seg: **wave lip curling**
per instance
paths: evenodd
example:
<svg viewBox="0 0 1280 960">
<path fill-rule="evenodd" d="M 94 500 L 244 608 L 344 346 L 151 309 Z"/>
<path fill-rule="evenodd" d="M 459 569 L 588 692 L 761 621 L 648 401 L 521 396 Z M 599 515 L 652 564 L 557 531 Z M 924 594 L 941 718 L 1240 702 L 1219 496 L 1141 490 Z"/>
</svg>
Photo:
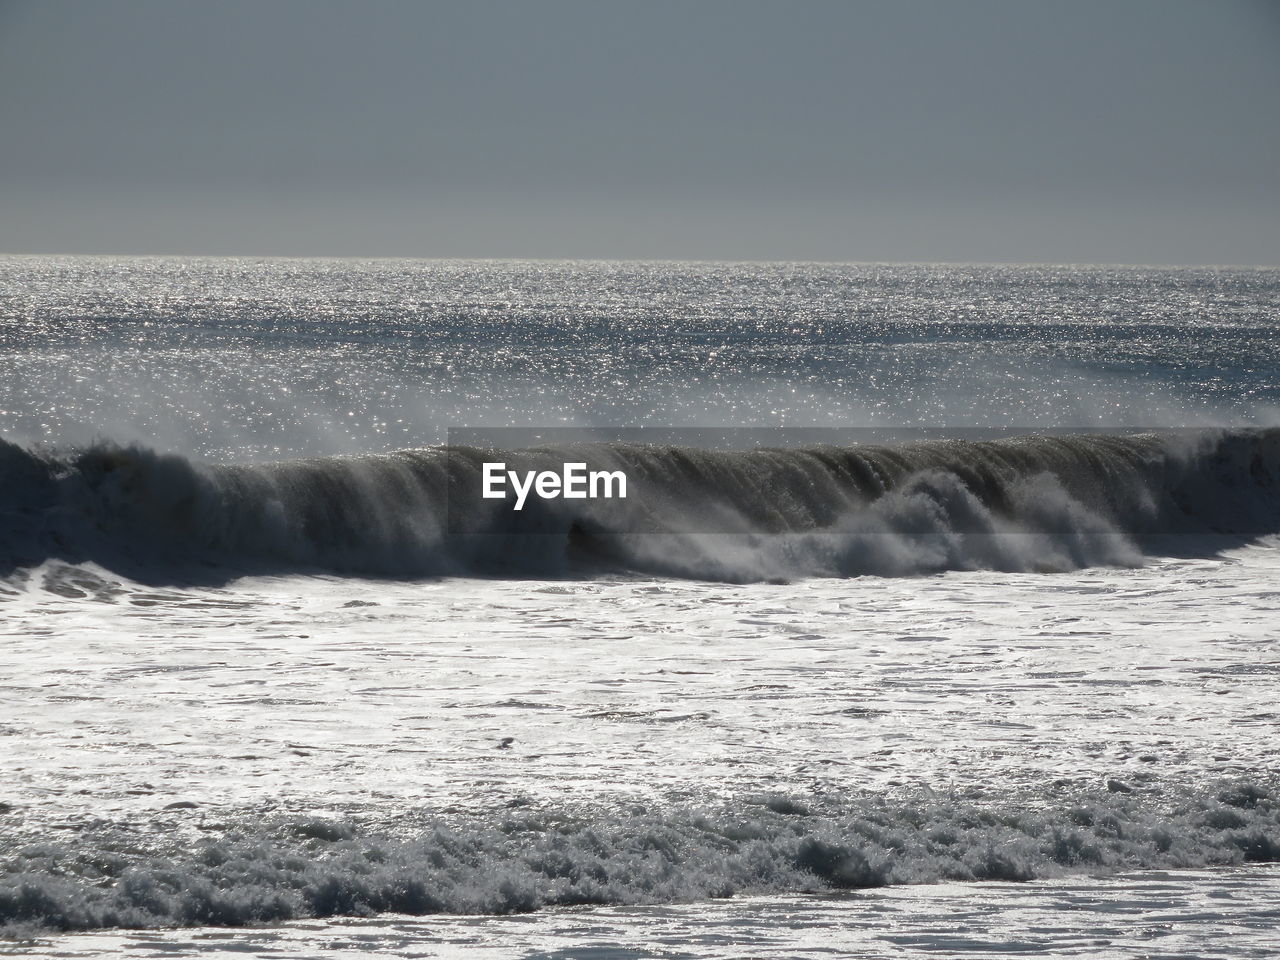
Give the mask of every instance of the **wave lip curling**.
<svg viewBox="0 0 1280 960">
<path fill-rule="evenodd" d="M 230 578 L 248 572 L 326 572 L 407 578 L 453 575 L 552 577 L 609 572 L 738 582 L 820 576 L 919 575 L 951 570 L 1050 572 L 1102 565 L 1139 566 L 1146 556 L 1215 552 L 1280 531 L 1280 429 L 1246 428 L 1175 433 L 1034 435 L 982 441 L 928 439 L 892 445 L 864 444 L 728 450 L 625 442 L 554 445 L 497 451 L 457 445 L 375 455 L 224 465 L 108 443 L 64 453 L 0 443 L 0 573 L 49 560 L 92 561 L 146 581 L 190 575 Z M 519 511 L 484 493 L 487 463 L 516 474 L 526 492 L 552 471 L 561 496 L 526 500 Z M 615 496 L 576 498 L 582 473 Z"/>
</svg>

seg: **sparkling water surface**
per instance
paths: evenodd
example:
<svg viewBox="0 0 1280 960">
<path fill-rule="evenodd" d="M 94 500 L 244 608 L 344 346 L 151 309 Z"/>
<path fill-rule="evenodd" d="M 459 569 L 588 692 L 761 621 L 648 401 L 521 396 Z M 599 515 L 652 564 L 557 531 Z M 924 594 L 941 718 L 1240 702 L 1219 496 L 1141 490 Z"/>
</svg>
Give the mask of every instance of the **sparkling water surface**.
<svg viewBox="0 0 1280 960">
<path fill-rule="evenodd" d="M 1280 406 L 1280 270 L 958 266 L 56 258 L 0 257 L 0 347 L 9 369 L 0 381 L 0 434 L 10 439 L 129 440 L 228 459 L 372 452 L 440 442 L 446 426 L 977 425 L 1153 426 L 1258 421 Z"/>
<path fill-rule="evenodd" d="M 1280 552 L 1269 537 L 1221 550 L 1051 573 L 954 570 L 929 576 L 828 578 L 738 584 L 638 576 L 383 580 L 325 574 L 133 578 L 103 565 L 50 559 L 0 580 L 0 822 L 5 830 L 0 917 L 18 917 L 0 951 L 14 955 L 559 957 L 918 956 L 1263 957 L 1273 950 L 1280 891 L 1271 861 L 1280 844 L 1276 733 Z M 1280 393 L 1280 273 L 1270 270 L 1030 267 L 501 263 L 6 258 L 0 261 L 0 436 L 17 443 L 133 442 L 220 463 L 383 451 L 438 442 L 457 425 L 1270 425 Z M 112 914 L 105 897 L 129 883 L 137 914 Z M 416 918 L 394 908 L 411 900 L 432 909 Z"/>
</svg>

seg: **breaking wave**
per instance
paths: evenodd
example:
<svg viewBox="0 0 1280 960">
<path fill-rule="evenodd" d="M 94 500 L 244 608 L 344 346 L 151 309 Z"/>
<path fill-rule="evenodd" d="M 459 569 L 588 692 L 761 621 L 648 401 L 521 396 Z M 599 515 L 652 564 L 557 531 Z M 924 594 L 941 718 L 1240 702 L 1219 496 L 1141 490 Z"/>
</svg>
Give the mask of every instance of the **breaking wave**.
<svg viewBox="0 0 1280 960">
<path fill-rule="evenodd" d="M 505 451 L 442 447 L 375 455 L 222 466 L 141 448 L 102 444 L 67 453 L 0 444 L 0 573 L 49 560 L 91 561 L 146 579 L 199 568 L 246 572 L 325 572 L 400 577 L 464 574 L 538 577 L 613 571 L 737 581 L 814 576 L 909 575 L 954 569 L 1057 571 L 1093 565 L 1139 565 L 1146 554 L 1169 549 L 1169 537 L 1199 536 L 1219 545 L 1280 531 L 1280 429 L 1240 429 L 1171 434 L 1034 436 L 984 441 L 922 441 L 897 445 L 725 451 L 640 444 L 592 444 Z M 566 459 L 628 474 L 628 500 L 531 500 L 523 512 L 480 496 L 482 463 L 496 458 L 519 470 L 558 468 Z"/>
<path fill-rule="evenodd" d="M 251 817 L 229 827 L 215 810 L 212 822 L 190 809 L 166 810 L 158 818 L 172 820 L 160 832 L 100 820 L 79 826 L 74 844 L 48 838 L 9 843 L 0 868 L 0 929 L 9 935 L 111 927 L 236 926 L 303 918 L 404 913 L 504 914 L 555 906 L 678 902 L 737 895 L 864 888 L 895 884 L 985 880 L 1022 881 L 1061 875 L 1139 869 L 1195 868 L 1280 860 L 1280 807 L 1273 786 L 1252 782 L 1231 783 L 1172 798 L 1111 782 L 1109 788 L 1061 798 L 1063 803 L 1034 810 L 929 796 L 913 801 L 874 797 L 826 810 L 819 801 L 771 795 L 714 809 L 632 807 L 577 815 L 563 811 L 514 810 L 493 820 L 429 822 L 397 829 L 363 826 L 358 818 Z"/>
</svg>

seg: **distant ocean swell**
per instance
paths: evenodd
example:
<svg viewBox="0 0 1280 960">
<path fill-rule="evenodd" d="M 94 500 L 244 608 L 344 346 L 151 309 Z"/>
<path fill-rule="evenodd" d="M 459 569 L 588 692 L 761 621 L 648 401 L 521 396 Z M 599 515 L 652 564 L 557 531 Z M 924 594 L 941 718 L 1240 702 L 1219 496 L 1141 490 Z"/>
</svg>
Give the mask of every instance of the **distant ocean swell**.
<svg viewBox="0 0 1280 960">
<path fill-rule="evenodd" d="M 1280 860 L 1280 807 L 1274 785 L 1239 781 L 1175 797 L 1099 790 L 1059 797 L 1042 809 L 993 806 L 932 796 L 908 803 L 875 797 L 837 809 L 775 795 L 709 810 L 633 806 L 583 815 L 516 809 L 490 822 L 443 821 L 388 833 L 343 820 L 246 817 L 240 825 L 185 809 L 157 814 L 175 821 L 162 832 L 99 820 L 81 825 L 70 844 L 49 836 L 10 843 L 0 869 L 0 930 L 13 937 L 45 930 L 246 924 L 338 915 L 367 916 L 385 912 L 500 914 L 564 905 L 678 902 L 735 895 L 865 888 L 893 884 L 984 880 L 1021 881 L 1062 875 L 1136 869 L 1196 868 Z M 198 825 L 197 839 L 163 841 Z"/>
<path fill-rule="evenodd" d="M 736 581 L 806 576 L 909 575 L 951 569 L 1054 571 L 1093 565 L 1137 565 L 1170 534 L 1240 542 L 1280 530 L 1280 429 L 1241 429 L 1172 434 L 1035 436 L 989 441 L 922 441 L 898 445 L 724 451 L 632 444 L 599 444 L 498 452 L 442 447 L 366 456 L 221 466 L 140 448 L 106 445 L 59 453 L 0 443 L 0 572 L 49 560 L 90 561 L 141 575 L 199 565 L 242 571 L 327 572 L 402 577 L 460 574 L 556 576 L 606 570 Z M 533 500 L 518 514 L 506 502 L 481 499 L 481 464 L 498 458 L 514 469 L 554 469 L 569 459 L 629 475 L 628 500 Z"/>
</svg>

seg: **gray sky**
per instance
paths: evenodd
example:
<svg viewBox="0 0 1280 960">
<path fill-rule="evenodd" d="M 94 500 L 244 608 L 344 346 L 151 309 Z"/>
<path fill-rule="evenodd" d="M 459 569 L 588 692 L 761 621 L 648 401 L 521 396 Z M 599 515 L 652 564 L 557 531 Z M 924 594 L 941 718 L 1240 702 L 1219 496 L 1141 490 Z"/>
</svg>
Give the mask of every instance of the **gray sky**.
<svg viewBox="0 0 1280 960">
<path fill-rule="evenodd" d="M 293 0 L 0 0 L 0 252 L 203 253 L 305 255 L 1133 262 L 1280 264 L 1280 0 L 459 0 L 436 2 Z"/>
</svg>

